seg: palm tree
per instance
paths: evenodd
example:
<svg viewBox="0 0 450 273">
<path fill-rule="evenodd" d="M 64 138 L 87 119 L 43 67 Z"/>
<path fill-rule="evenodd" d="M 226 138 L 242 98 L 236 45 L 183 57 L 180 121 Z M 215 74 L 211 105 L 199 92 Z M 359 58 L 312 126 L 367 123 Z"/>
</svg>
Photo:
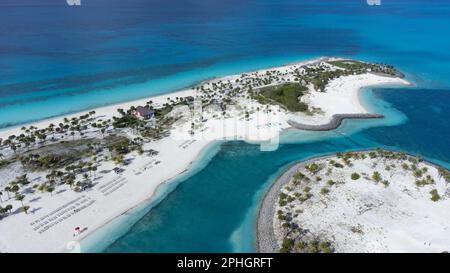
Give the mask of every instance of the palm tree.
<svg viewBox="0 0 450 273">
<path fill-rule="evenodd" d="M 24 195 L 19 194 L 15 196 L 15 200 L 20 201 L 23 208 L 23 205 L 24 207 L 23 201 L 25 197 Z"/>
<path fill-rule="evenodd" d="M 46 191 L 50 193 L 52 197 L 52 194 L 55 189 L 53 186 L 48 186 L 46 189 Z"/>
<path fill-rule="evenodd" d="M 4 208 L 10 213 L 11 213 L 11 211 L 13 207 L 13 206 L 9 204 Z"/>
<path fill-rule="evenodd" d="M 52 171 L 46 175 L 46 179 L 49 180 L 50 180 L 54 179 L 55 175 L 56 175 L 54 171 Z"/>
<path fill-rule="evenodd" d="M 11 213 L 11 211 L 13 207 L 12 205 L 8 204 L 7 206 L 3 208 L 1 206 L 0 209 L 0 214 Z"/>
<path fill-rule="evenodd" d="M 15 184 L 11 187 L 11 191 L 15 193 L 16 195 L 20 189 L 20 187 L 16 184 Z"/>
<path fill-rule="evenodd" d="M 26 213 L 24 214 L 28 214 L 28 210 L 30 209 L 30 206 L 22 206 L 22 210 Z"/>
<path fill-rule="evenodd" d="M 37 188 L 42 194 L 44 192 L 46 188 L 45 184 L 40 184 Z"/>
<path fill-rule="evenodd" d="M 94 177 L 96 177 L 97 166 L 92 166 L 91 168 L 94 174 Z"/>
<path fill-rule="evenodd" d="M 37 138 L 41 140 L 43 143 L 44 145 L 45 143 L 45 141 L 47 137 L 48 136 L 44 133 L 39 133 L 37 136 Z"/>
<path fill-rule="evenodd" d="M 27 174 L 26 174 L 16 177 L 17 184 L 18 183 L 22 185 L 26 185 L 30 184 L 30 182 L 27 177 Z"/>
<path fill-rule="evenodd" d="M 9 201 L 10 197 L 9 193 L 11 190 L 12 189 L 8 186 L 7 186 L 3 189 L 7 192 L 8 198 Z"/>
<path fill-rule="evenodd" d="M 73 185 L 75 184 L 75 178 L 71 176 L 72 177 L 68 177 L 66 181 L 66 185 L 67 183 L 70 187 L 70 189 L 73 189 Z"/>
<path fill-rule="evenodd" d="M 0 218 L 1 220 L 4 216 L 4 215 L 6 212 L 7 211 L 6 208 L 4 208 L 0 206 Z"/>
<path fill-rule="evenodd" d="M 13 143 L 11 141 L 10 147 L 13 151 L 15 155 L 17 148 L 17 146 Z"/>
<path fill-rule="evenodd" d="M 126 114 L 124 110 L 120 108 L 116 110 L 123 116 Z"/>
<path fill-rule="evenodd" d="M 88 163 L 88 168 L 87 168 L 89 172 L 89 176 L 91 176 L 92 175 L 93 167 L 92 165 L 94 164 L 91 162 Z"/>
<path fill-rule="evenodd" d="M 50 134 L 51 133 L 52 138 L 54 138 L 55 126 L 52 122 L 51 125 L 50 123 L 47 130 Z"/>
</svg>

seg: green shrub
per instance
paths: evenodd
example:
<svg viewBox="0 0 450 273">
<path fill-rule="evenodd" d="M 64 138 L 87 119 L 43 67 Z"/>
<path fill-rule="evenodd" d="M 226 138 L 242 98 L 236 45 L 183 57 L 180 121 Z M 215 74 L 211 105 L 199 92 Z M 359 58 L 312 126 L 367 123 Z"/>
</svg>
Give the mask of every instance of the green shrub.
<svg viewBox="0 0 450 273">
<path fill-rule="evenodd" d="M 314 174 L 315 173 L 319 171 L 319 167 L 316 163 L 312 163 L 312 164 L 306 166 L 305 168 L 310 172 Z"/>
<path fill-rule="evenodd" d="M 354 180 L 358 180 L 360 177 L 361 176 L 357 173 L 352 173 L 351 175 L 351 179 Z"/>
<path fill-rule="evenodd" d="M 289 252 L 290 248 L 293 246 L 294 242 L 293 240 L 288 238 L 284 238 L 282 243 L 280 251 L 281 253 L 285 253 Z"/>
<path fill-rule="evenodd" d="M 319 252 L 319 248 L 318 243 L 317 241 L 310 241 L 308 244 L 308 252 L 313 253 L 317 253 Z"/>
<path fill-rule="evenodd" d="M 284 247 L 283 247 L 281 248 L 280 249 L 280 253 L 288 253 L 289 251 L 290 250 Z"/>
<path fill-rule="evenodd" d="M 382 180 L 381 175 L 379 172 L 375 171 L 372 176 L 372 179 L 376 182 L 380 182 Z"/>
<path fill-rule="evenodd" d="M 430 191 L 431 196 L 431 200 L 435 202 L 439 200 L 441 199 L 439 198 L 441 198 L 436 189 L 434 189 Z"/>
<path fill-rule="evenodd" d="M 297 240 L 296 247 L 297 249 L 302 250 L 306 247 L 306 245 L 303 241 L 299 240 L 298 242 Z"/>
<path fill-rule="evenodd" d="M 319 244 L 319 248 L 321 252 L 326 253 L 331 253 L 332 251 L 330 247 L 330 243 L 326 242 L 320 242 Z"/>
</svg>

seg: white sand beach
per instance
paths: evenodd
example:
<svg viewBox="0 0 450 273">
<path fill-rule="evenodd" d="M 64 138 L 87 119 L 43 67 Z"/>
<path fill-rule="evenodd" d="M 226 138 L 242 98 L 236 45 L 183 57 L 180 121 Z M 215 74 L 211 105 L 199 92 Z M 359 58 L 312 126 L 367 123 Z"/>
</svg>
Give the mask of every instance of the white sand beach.
<svg viewBox="0 0 450 273">
<path fill-rule="evenodd" d="M 129 165 L 121 167 L 125 170 L 118 175 L 112 169 L 117 166 L 111 161 L 99 160 L 99 166 L 93 179 L 94 187 L 82 192 L 74 192 L 67 186 L 59 187 L 52 193 L 31 192 L 26 194 L 25 203 L 31 207 L 27 215 L 20 211 L 21 203 L 13 198 L 2 202 L 0 205 L 12 204 L 14 208 L 12 214 L 0 220 L 0 252 L 61 252 L 68 251 L 67 246 L 82 240 L 113 219 L 151 198 L 158 186 L 185 171 L 205 147 L 215 140 L 234 139 L 256 142 L 272 142 L 276 146 L 279 133 L 290 126 L 286 122 L 291 119 L 307 124 L 317 124 L 326 123 L 333 114 L 369 112 L 360 103 L 358 93 L 361 87 L 381 85 L 405 85 L 409 84 L 406 80 L 393 77 L 387 77 L 368 73 L 341 77 L 333 80 L 326 86 L 326 92 L 311 92 L 303 98 L 309 105 L 322 109 L 321 113 L 314 116 L 287 112 L 276 105 L 264 106 L 265 111 L 255 110 L 262 106 L 257 102 L 248 98 L 241 98 L 241 105 L 229 110 L 226 116 L 219 116 L 213 111 L 203 111 L 203 119 L 194 134 L 189 133 L 191 121 L 176 123 L 171 131 L 171 136 L 143 143 L 143 149 L 159 151 L 154 155 L 131 153 L 126 156 Z M 97 120 L 108 120 L 117 114 L 117 108 L 127 109 L 133 106 L 143 105 L 151 99 L 155 105 L 161 105 L 167 102 L 169 98 L 197 96 L 199 91 L 192 88 L 182 91 L 94 109 Z M 0 170 L 0 189 L 24 172 L 14 165 Z M 321 61 L 320 59 L 257 71 L 255 78 L 269 70 L 287 74 L 302 65 Z M 0 130 L 0 138 L 7 139 L 11 134 L 20 135 L 22 126 Z M 27 174 L 31 182 L 30 188 L 44 179 L 45 173 L 34 172 Z M 58 117 L 31 124 L 39 128 L 46 128 L 50 123 L 57 124 L 65 117 Z M 239 74 L 211 80 L 204 84 L 228 81 L 233 82 L 243 76 Z M 91 137 L 100 137 L 100 131 L 91 129 L 85 136 Z M 66 118 L 78 117 L 88 111 L 69 115 Z M 1 152 L 5 155 L 12 154 L 10 150 L 4 148 Z M 134 137 L 133 131 L 124 131 L 129 137 Z M 244 117 L 244 112 L 248 112 L 248 117 Z M 2 200 L 7 198 L 5 192 Z M 285 81 L 291 79 L 287 75 Z"/>
</svg>

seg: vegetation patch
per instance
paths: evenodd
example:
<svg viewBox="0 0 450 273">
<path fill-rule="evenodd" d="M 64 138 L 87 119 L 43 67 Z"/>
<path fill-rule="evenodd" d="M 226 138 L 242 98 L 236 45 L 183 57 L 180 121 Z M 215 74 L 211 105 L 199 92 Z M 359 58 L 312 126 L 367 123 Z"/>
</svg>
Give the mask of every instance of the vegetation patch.
<svg viewBox="0 0 450 273">
<path fill-rule="evenodd" d="M 79 139 L 81 140 L 65 141 L 47 145 L 31 151 L 26 152 L 18 156 L 19 159 L 23 166 L 27 170 L 42 170 L 62 168 L 62 167 L 67 166 L 75 162 L 88 155 L 93 150 L 96 145 L 100 144 L 100 140 L 96 139 Z"/>
<path fill-rule="evenodd" d="M 328 63 L 340 68 L 348 70 L 354 72 L 352 73 L 361 74 L 367 72 L 381 73 L 394 76 L 398 74 L 398 71 L 391 65 L 368 63 L 367 63 L 355 60 L 340 60 L 336 61 L 329 61 Z"/>
<path fill-rule="evenodd" d="M 304 112 L 308 111 L 308 105 L 300 101 L 300 97 L 304 95 L 305 91 L 308 91 L 307 87 L 301 85 L 297 83 L 288 83 L 281 85 L 277 86 L 273 86 L 262 88 L 257 96 L 262 97 L 258 99 L 265 102 L 270 101 L 274 101 L 280 104 L 292 112 Z"/>
<path fill-rule="evenodd" d="M 14 161 L 8 160 L 0 160 L 0 169 L 1 169 L 7 166 L 13 162 Z"/>
<path fill-rule="evenodd" d="M 430 191 L 431 196 L 431 200 L 435 202 L 439 201 L 441 198 L 436 189 L 434 189 Z"/>
<path fill-rule="evenodd" d="M 351 175 L 351 179 L 354 180 L 358 180 L 360 177 L 361 176 L 357 173 L 352 173 Z"/>
<path fill-rule="evenodd" d="M 448 179 L 450 172 L 445 168 L 426 164 L 420 156 L 414 156 L 401 152 L 378 149 L 369 151 L 353 152 L 336 152 L 336 157 L 319 159 L 302 163 L 295 171 L 287 184 L 279 192 L 278 206 L 274 207 L 279 211 L 274 220 L 274 227 L 277 232 L 278 240 L 280 244 L 280 252 L 326 253 L 335 251 L 336 245 L 324 240 L 329 235 L 325 230 L 321 229 L 316 232 L 311 231 L 311 227 L 317 224 L 313 221 L 309 222 L 319 212 L 328 213 L 327 207 L 332 207 L 334 201 L 345 200 L 352 203 L 355 199 L 353 194 L 343 195 L 349 191 L 362 189 L 360 183 L 371 183 L 369 181 L 379 186 L 371 186 L 378 195 L 379 188 L 390 188 L 389 193 L 397 194 L 401 192 L 412 193 L 411 189 L 407 188 L 404 183 L 411 182 L 418 187 L 430 187 L 425 189 L 415 189 L 426 195 L 429 202 L 436 202 L 446 200 L 447 196 L 437 191 L 443 182 L 442 178 Z M 368 198 L 367 200 L 357 200 L 359 215 L 385 203 L 381 200 Z M 351 226 L 348 231 L 357 235 L 362 235 L 371 231 L 363 230 L 363 226 L 356 221 L 357 225 Z M 345 182 L 354 180 L 358 180 L 357 184 Z M 435 173 L 434 168 L 438 168 L 439 178 Z M 399 176 L 404 176 L 408 180 L 398 179 Z M 334 216 L 340 217 L 339 210 Z M 344 190 L 341 186 L 349 187 Z M 430 186 L 435 184 L 439 187 Z"/>
</svg>

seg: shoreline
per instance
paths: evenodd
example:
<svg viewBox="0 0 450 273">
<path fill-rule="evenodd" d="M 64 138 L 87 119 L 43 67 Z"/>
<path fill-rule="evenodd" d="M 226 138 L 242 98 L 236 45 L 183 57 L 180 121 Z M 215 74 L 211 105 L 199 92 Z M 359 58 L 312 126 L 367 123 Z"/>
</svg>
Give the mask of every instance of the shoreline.
<svg viewBox="0 0 450 273">
<path fill-rule="evenodd" d="M 170 138 L 164 138 L 157 141 L 153 141 L 146 147 L 166 152 L 162 157 L 163 164 L 153 167 L 152 172 L 145 171 L 145 179 L 137 177 L 130 169 L 122 175 L 108 177 L 124 177 L 128 184 L 116 192 L 114 200 L 109 199 L 100 204 L 96 203 L 96 212 L 91 210 L 82 215 L 78 214 L 77 221 L 56 226 L 53 232 L 65 238 L 39 238 L 27 232 L 32 232 L 22 218 L 31 219 L 22 215 L 14 215 L 9 224 L 25 225 L 24 230 L 19 231 L 7 230 L 0 225 L 0 231 L 7 231 L 6 236 L 17 237 L 19 232 L 26 235 L 24 244 L 35 239 L 35 245 L 24 247 L 19 241 L 17 245 L 9 246 L 0 238 L 1 251 L 10 251 L 14 252 L 25 251 L 63 251 L 68 250 L 59 242 L 82 242 L 94 235 L 105 226 L 143 204 L 152 202 L 159 187 L 177 178 L 190 169 L 199 156 L 214 140 L 206 140 L 196 141 L 187 148 L 180 148 L 181 141 Z M 394 78 L 387 78 L 376 76 L 362 76 L 357 78 L 358 82 L 355 86 L 351 85 L 351 89 L 336 87 L 337 89 L 346 92 L 349 103 L 337 109 L 331 109 L 330 113 L 339 112 L 342 108 L 349 107 L 354 112 L 364 114 L 368 111 L 362 104 L 359 95 L 362 87 L 375 86 L 389 84 L 407 84 L 405 80 Z M 146 101 L 151 100 L 158 102 L 164 102 L 169 98 L 173 98 L 177 96 L 191 96 L 196 92 L 191 89 L 186 89 L 161 95 L 90 109 L 95 110 L 98 117 L 110 116 L 116 112 L 118 108 L 127 108 L 141 104 L 145 104 Z M 56 124 L 65 117 L 70 118 L 83 114 L 90 110 L 85 110 L 72 114 L 43 120 L 29 124 L 38 127 L 45 127 L 52 123 Z M 89 226 L 89 230 L 75 238 L 62 235 L 75 226 L 81 223 Z M 293 64 L 256 70 L 259 72 L 274 69 L 285 69 L 293 65 L 301 65 L 319 62 L 325 59 L 330 60 L 326 57 L 297 62 Z M 232 134 L 233 139 L 255 141 L 259 143 L 267 138 L 267 135 L 263 136 L 258 135 L 256 139 L 247 135 L 240 135 Z M 0 138 L 5 135 L 20 132 L 20 128 L 25 125 L 0 129 Z M 217 78 L 212 81 L 227 80 L 242 76 L 243 74 L 235 74 Z M 334 80 L 337 85 L 350 82 L 352 78 L 346 79 L 339 78 Z M 58 206 L 72 198 L 70 194 L 61 200 L 47 202 L 57 202 Z M 85 193 L 93 198 L 100 198 L 96 192 L 89 192 Z M 167 165 L 173 158 L 174 153 L 180 155 L 173 164 Z M 136 164 L 149 162 L 141 158 L 131 168 L 137 168 Z M 290 127 L 286 124 L 280 128 L 280 132 Z M 37 244 L 43 244 L 42 248 L 37 248 Z M 98 217 L 99 213 L 103 213 L 102 217 Z M 323 102 L 318 98 L 316 102 Z M 337 96 L 331 94 L 328 96 Z"/>
<path fill-rule="evenodd" d="M 110 220 L 109 222 L 93 231 L 80 241 L 82 245 L 84 240 L 90 240 L 89 236 L 96 236 L 95 232 L 97 232 L 113 221 L 117 220 L 123 215 L 138 208 L 139 206 L 143 206 L 142 210 L 146 210 L 146 214 L 155 206 L 165 199 L 164 197 L 160 200 L 152 200 L 158 197 L 153 194 L 141 202 L 138 203 L 133 207 L 125 211 L 120 215 Z M 155 190 L 155 194 L 159 189 L 160 187 L 169 185 L 167 183 L 177 183 L 174 188 L 167 191 L 164 195 L 166 196 L 176 189 L 176 187 L 182 182 L 171 182 L 172 180 L 179 179 L 184 173 L 193 171 L 193 174 L 189 173 L 189 176 L 194 174 L 195 170 L 191 170 L 192 164 L 201 159 L 198 157 L 212 145 L 214 145 L 214 140 L 204 146 L 202 150 L 198 154 L 189 164 L 184 171 L 173 177 L 168 179 L 160 184 Z M 333 117 L 338 116 L 336 119 L 340 119 L 336 127 L 332 126 L 330 129 L 314 129 L 310 131 L 322 131 L 333 130 L 339 127 L 345 119 L 381 119 L 385 116 L 378 114 L 362 113 L 360 114 L 341 114 L 333 115 Z M 372 88 L 386 86 L 398 87 L 403 85 L 392 84 L 394 85 L 386 84 L 380 84 L 376 85 L 368 85 L 357 90 L 358 98 L 362 106 L 368 111 L 370 109 L 362 104 L 362 100 L 358 95 L 366 88 Z M 314 127 L 325 126 L 329 126 L 332 122 L 331 120 L 329 123 L 322 125 L 309 125 L 303 124 L 303 126 L 310 126 Z M 281 130 L 281 133 L 288 129 L 293 129 L 304 130 L 291 125 L 292 126 Z M 258 236 L 258 232 L 256 232 L 257 251 L 259 252 Z M 296 63 L 282 65 L 284 66 L 301 64 L 305 62 L 294 62 Z M 208 80 L 217 80 L 222 79 L 217 77 L 213 77 Z M 325 158 L 333 156 L 333 154 L 321 156 Z M 309 160 L 313 160 L 322 157 L 316 157 Z M 144 207 L 149 207 L 148 206 L 152 207 L 148 210 Z M 258 217 L 259 219 L 260 210 L 258 210 Z M 267 192 L 264 195 L 263 199 L 265 199 Z M 313 61 L 316 59 L 311 59 L 307 61 Z M 133 225 L 140 220 L 139 218 Z M 327 59 L 330 57 L 323 57 Z M 270 68 L 276 68 L 275 66 Z M 177 91 L 173 93 L 180 92 Z M 256 226 L 258 226 L 257 222 Z"/>
<path fill-rule="evenodd" d="M 293 176 L 300 168 L 318 161 L 336 157 L 336 153 L 330 153 L 313 157 L 293 162 L 288 164 L 285 169 L 271 184 L 260 201 L 260 203 L 256 220 L 256 247 L 258 253 L 279 253 L 280 247 L 275 236 L 274 227 L 275 207 L 281 188 L 285 185 L 290 182 Z M 375 151 L 375 147 L 370 149 L 360 149 L 345 151 L 340 152 L 348 152 L 357 153 Z M 424 158 L 422 158 L 422 162 L 436 168 L 443 167 Z M 405 152 L 406 155 L 414 157 L 414 155 Z M 390 149 L 386 151 L 396 151 Z M 383 148 L 381 149 L 385 150 L 387 149 Z"/>
<path fill-rule="evenodd" d="M 196 81 L 184 87 L 163 93 L 135 99 L 127 100 L 115 103 L 102 105 L 95 107 L 87 108 L 83 110 L 76 110 L 72 112 L 58 114 L 44 119 L 29 122 L 14 124 L 0 128 L 0 138 L 20 130 L 20 128 L 30 126 L 32 125 L 38 127 L 40 126 L 45 127 L 52 123 L 56 123 L 64 118 L 68 118 L 77 117 L 93 110 L 98 111 L 107 111 L 111 109 L 125 108 L 134 105 L 145 104 L 146 101 L 153 99 L 161 99 L 172 98 L 178 96 L 182 97 L 191 95 L 192 87 L 201 84 L 229 79 L 245 74 L 258 72 L 259 73 L 270 70 L 276 70 L 293 66 L 300 66 L 317 63 L 324 61 L 337 60 L 342 58 L 339 57 L 324 56 L 307 59 L 300 61 L 284 63 L 278 66 L 270 66 L 250 71 L 246 71 L 238 74 L 233 74 L 222 76 L 213 76 L 205 78 L 206 79 Z M 413 84 L 405 78 L 405 75 L 401 71 L 399 76 L 370 72 L 371 75 L 387 78 L 404 80 L 403 82 L 391 83 L 381 83 L 369 84 L 359 88 L 358 93 L 365 88 L 389 86 L 397 87 L 398 86 L 413 86 Z M 358 98 L 359 102 L 366 111 L 370 110 L 366 106 L 362 104 L 361 100 Z"/>
<path fill-rule="evenodd" d="M 132 207 L 125 210 L 119 215 L 110 219 L 101 226 L 93 230 L 79 241 L 81 253 L 85 253 L 82 250 L 84 244 L 93 245 L 91 244 L 97 245 L 97 239 L 93 238 L 99 235 L 103 229 L 113 224 L 114 221 L 125 221 L 128 219 L 120 219 L 126 215 L 137 213 L 142 216 L 148 213 L 152 208 L 156 206 L 161 202 L 171 193 L 187 178 L 193 175 L 197 172 L 201 170 L 201 168 L 197 169 L 197 165 L 202 165 L 202 159 L 209 162 L 207 151 L 215 147 L 216 144 L 220 146 L 220 142 L 210 142 L 203 147 L 185 169 L 176 175 L 164 181 L 157 185 L 153 193 L 153 194 L 138 202 Z M 114 234 L 113 238 L 108 240 L 112 242 L 101 248 L 103 250 L 113 243 L 122 236 L 125 234 L 120 233 L 118 234 Z M 142 217 L 138 217 L 133 223 L 127 223 L 131 227 L 139 221 Z M 87 253 L 93 252 L 90 250 L 98 250 L 98 248 L 87 247 Z M 186 175 L 188 177 L 182 177 Z M 177 181 L 181 179 L 183 181 Z"/>
<path fill-rule="evenodd" d="M 95 107 L 87 108 L 83 110 L 77 110 L 70 112 L 58 114 L 44 119 L 22 123 L 15 124 L 9 125 L 11 126 L 0 127 L 0 136 L 19 129 L 24 126 L 46 126 L 51 123 L 55 123 L 65 118 L 77 117 L 88 112 L 93 110 L 97 111 L 106 110 L 110 108 L 118 109 L 119 108 L 124 108 L 129 105 L 143 104 L 147 101 L 151 99 L 174 97 L 177 95 L 182 96 L 187 96 L 186 92 L 191 92 L 192 87 L 205 83 L 216 81 L 225 80 L 228 78 L 236 77 L 244 74 L 258 72 L 275 69 L 280 69 L 286 67 L 310 64 L 332 59 L 336 59 L 333 57 L 319 57 L 302 60 L 302 61 L 286 63 L 278 66 L 272 66 L 264 67 L 254 70 L 242 72 L 238 74 L 231 74 L 223 76 L 214 76 L 208 77 L 202 80 L 195 81 L 187 86 L 163 93 L 124 101 L 115 103 L 102 105 Z"/>
<path fill-rule="evenodd" d="M 277 202 L 280 189 L 291 180 L 291 178 L 298 168 L 300 167 L 321 159 L 326 159 L 335 156 L 335 153 L 331 154 L 314 157 L 288 164 L 285 171 L 282 172 L 271 184 L 262 198 L 258 210 L 256 222 L 256 245 L 258 253 L 278 253 L 280 248 L 275 237 L 273 226 L 273 220 L 275 213 L 275 203 Z"/>
</svg>

